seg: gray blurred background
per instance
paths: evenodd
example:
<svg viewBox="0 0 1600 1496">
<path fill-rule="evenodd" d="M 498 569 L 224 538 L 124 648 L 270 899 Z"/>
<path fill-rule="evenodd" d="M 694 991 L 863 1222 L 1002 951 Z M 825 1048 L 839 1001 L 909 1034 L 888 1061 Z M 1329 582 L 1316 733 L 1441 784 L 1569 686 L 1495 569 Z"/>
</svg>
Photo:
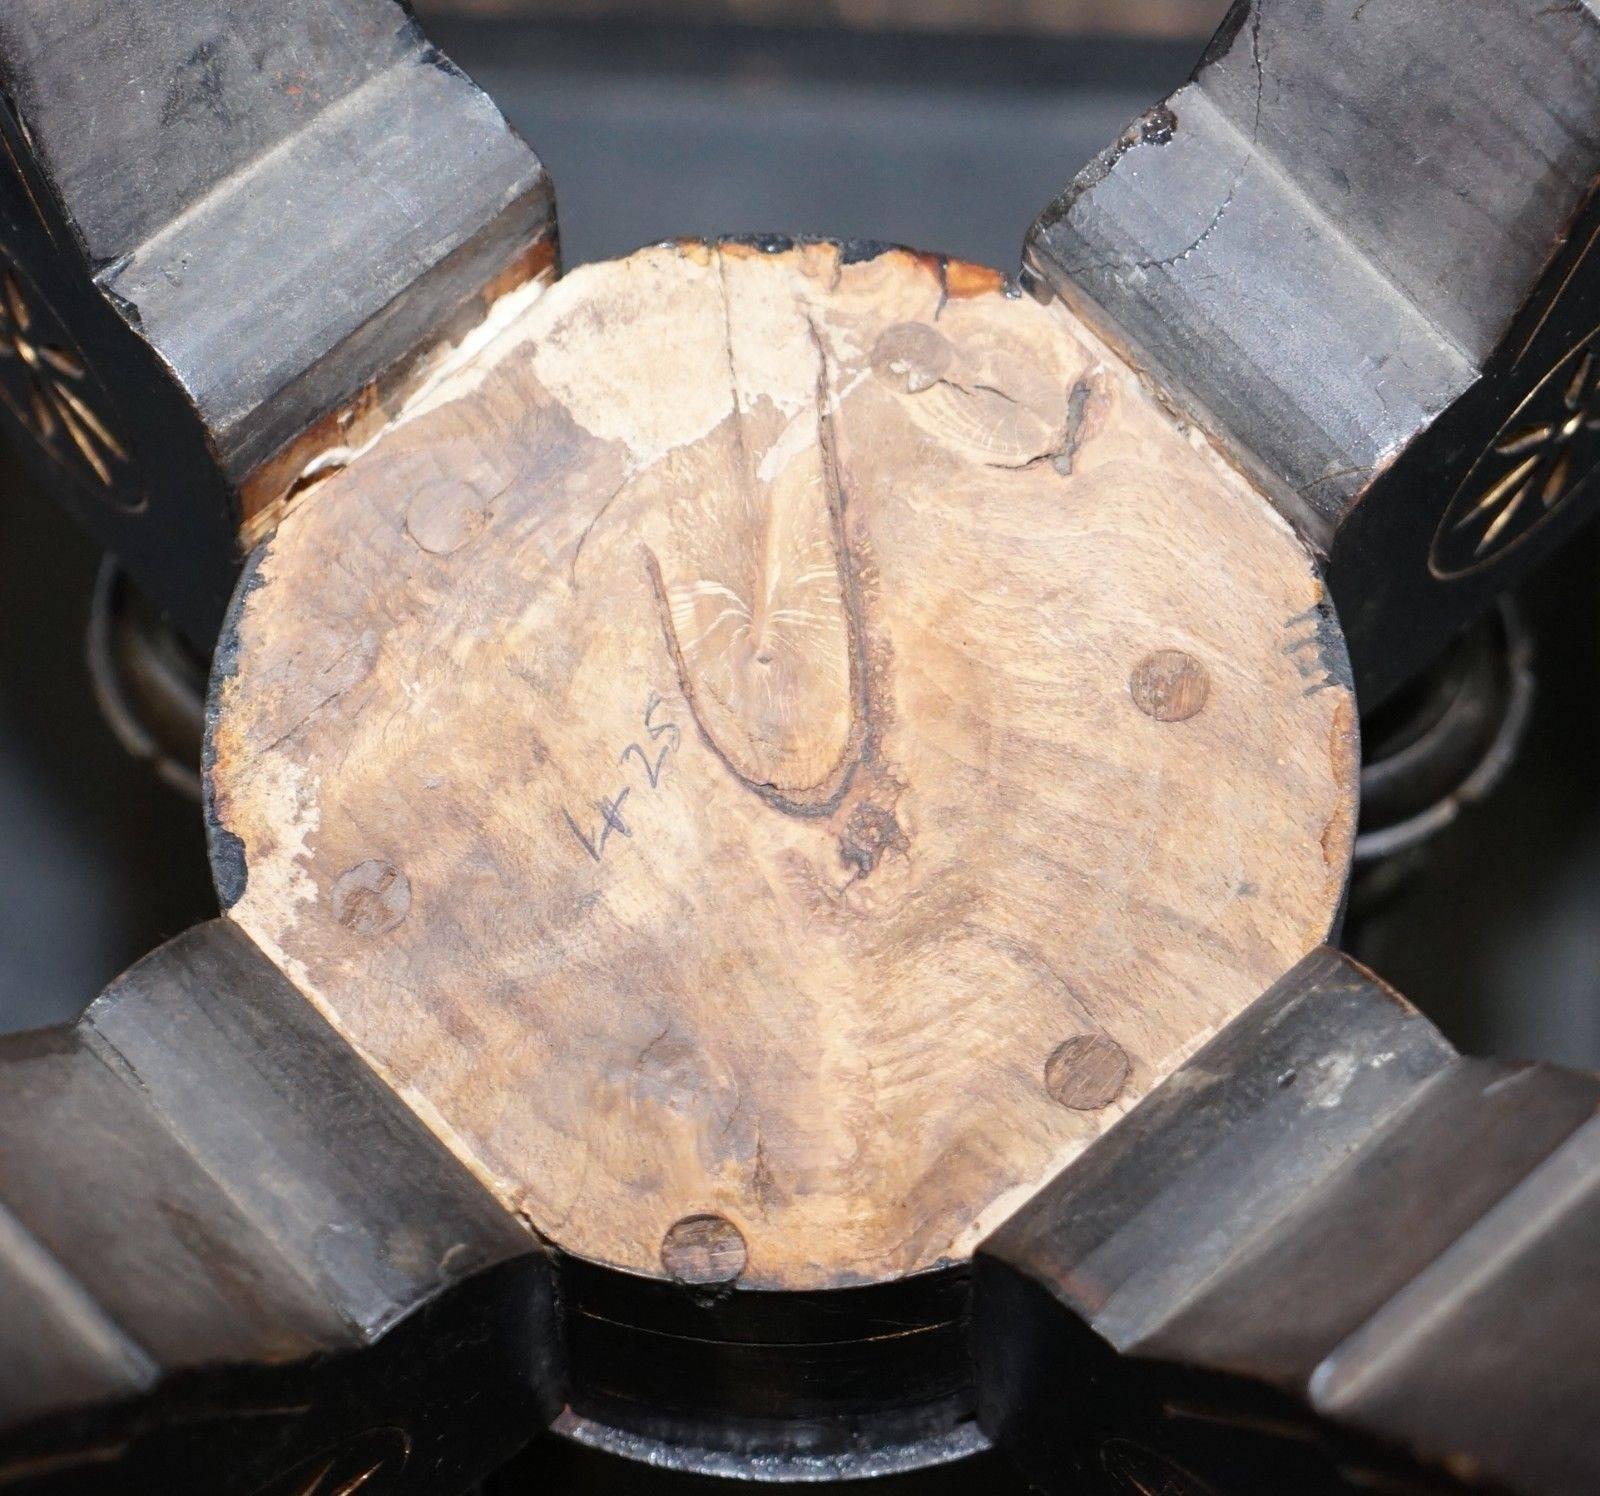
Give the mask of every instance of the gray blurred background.
<svg viewBox="0 0 1600 1496">
<path fill-rule="evenodd" d="M 488 89 L 546 162 L 556 183 L 566 264 L 614 256 L 663 237 L 767 230 L 895 240 L 1015 270 L 1027 224 L 1085 160 L 1185 75 L 1224 5 L 1217 0 L 649 0 L 580 4 L 548 0 L 416 0 L 433 38 Z M 127 963 L 214 908 L 196 807 L 125 756 L 96 712 L 81 648 L 98 555 L 0 454 L 0 885 L 0 1029 L 69 1018 Z M 1600 1065 L 1600 710 L 1600 624 L 1595 603 L 1596 547 L 1587 535 L 1530 589 L 1526 601 L 1539 638 L 1540 705 L 1519 766 L 1495 797 L 1454 825 L 1404 891 L 1352 934 L 1355 947 L 1469 1049 Z"/>
</svg>

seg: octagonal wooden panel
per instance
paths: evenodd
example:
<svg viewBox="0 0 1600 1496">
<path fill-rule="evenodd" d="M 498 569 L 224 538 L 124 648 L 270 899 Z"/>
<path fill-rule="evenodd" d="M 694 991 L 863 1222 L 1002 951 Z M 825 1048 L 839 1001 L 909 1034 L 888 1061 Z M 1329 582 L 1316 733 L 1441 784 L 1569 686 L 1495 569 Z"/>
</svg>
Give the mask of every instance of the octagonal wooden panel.
<svg viewBox="0 0 1600 1496">
<path fill-rule="evenodd" d="M 991 273 L 904 252 L 724 243 L 668 245 L 575 272 L 546 292 L 364 454 L 291 509 L 240 594 L 217 685 L 210 774 L 218 875 L 233 916 L 500 1198 L 570 1252 L 642 1274 L 734 1275 L 748 1288 L 808 1288 L 880 1280 L 966 1257 L 971 1244 L 1328 933 L 1343 887 L 1352 829 L 1355 732 L 1341 640 L 1308 555 L 1260 496 L 1061 306 L 1039 306 Z"/>
</svg>

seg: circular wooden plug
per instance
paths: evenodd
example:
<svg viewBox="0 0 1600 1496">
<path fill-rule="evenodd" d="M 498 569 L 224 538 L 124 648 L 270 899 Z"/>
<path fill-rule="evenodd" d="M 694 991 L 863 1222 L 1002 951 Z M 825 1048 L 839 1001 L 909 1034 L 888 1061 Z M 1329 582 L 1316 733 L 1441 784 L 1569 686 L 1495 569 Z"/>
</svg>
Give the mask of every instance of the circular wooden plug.
<svg viewBox="0 0 1600 1496">
<path fill-rule="evenodd" d="M 1264 499 L 1065 308 L 1027 300 L 996 275 L 904 251 L 688 242 L 573 271 L 404 412 L 374 447 L 292 507 L 240 591 L 217 683 L 210 777 L 218 877 L 234 918 L 491 1189 L 566 1252 L 647 1278 L 735 1276 L 739 1291 L 877 1284 L 968 1257 L 974 1243 L 1329 932 L 1344 882 L 1352 827 L 1354 732 L 1343 646 L 1310 557 Z"/>
</svg>

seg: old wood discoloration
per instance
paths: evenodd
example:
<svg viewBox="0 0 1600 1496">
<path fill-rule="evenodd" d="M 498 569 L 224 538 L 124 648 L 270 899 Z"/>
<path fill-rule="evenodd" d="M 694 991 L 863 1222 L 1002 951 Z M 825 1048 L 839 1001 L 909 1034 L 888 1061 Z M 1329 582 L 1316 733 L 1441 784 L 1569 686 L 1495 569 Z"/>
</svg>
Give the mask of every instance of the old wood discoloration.
<svg viewBox="0 0 1600 1496">
<path fill-rule="evenodd" d="M 1152 652 L 1139 662 L 1130 678 L 1130 695 L 1140 710 L 1159 721 L 1174 722 L 1187 720 L 1203 708 L 1209 695 L 1209 678 L 1203 666 L 1192 656 L 1180 650 L 1165 649 Z"/>
<path fill-rule="evenodd" d="M 1129 1058 L 1119 1044 L 1101 1035 L 1072 1036 L 1054 1050 L 1046 1063 L 1044 1075 L 1046 1088 L 1053 1099 L 1063 1106 L 1080 1111 L 1095 1111 L 1110 1105 L 1122 1092 L 1131 1069 Z"/>
<path fill-rule="evenodd" d="M 907 253 L 686 243 L 575 271 L 371 448 L 287 512 L 237 616 L 235 670 L 219 686 L 212 787 L 220 837 L 243 845 L 244 890 L 230 913 L 502 1200 L 572 1253 L 659 1278 L 674 1223 L 719 1217 L 744 1245 L 740 1288 L 808 1288 L 887 1279 L 967 1255 L 974 1241 L 1326 935 L 1340 897 L 1352 828 L 1349 691 L 1338 679 L 1309 693 L 1283 624 L 1323 602 L 1308 555 L 1262 499 L 1063 309 L 1016 296 L 999 277 Z M 1057 1103 L 1041 1077 L 1071 1035 L 1101 1035 L 1128 1063 L 1114 1100 L 1094 1111 Z M 1159 721 L 1138 708 L 1128 684 L 1141 659 L 1180 650 L 1209 682 L 1203 711 Z"/>
<path fill-rule="evenodd" d="M 705 1286 L 732 1283 L 743 1272 L 747 1259 L 747 1250 L 741 1234 L 731 1222 L 717 1215 L 697 1215 L 675 1222 L 663 1238 L 660 1254 L 661 1264 L 671 1278 L 682 1283 Z"/>
</svg>

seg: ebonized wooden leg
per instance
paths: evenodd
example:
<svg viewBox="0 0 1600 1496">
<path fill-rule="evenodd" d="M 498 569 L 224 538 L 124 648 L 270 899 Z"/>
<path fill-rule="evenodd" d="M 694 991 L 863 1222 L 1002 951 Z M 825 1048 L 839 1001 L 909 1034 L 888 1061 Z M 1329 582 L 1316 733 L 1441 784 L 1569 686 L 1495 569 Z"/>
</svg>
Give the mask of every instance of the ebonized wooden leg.
<svg viewBox="0 0 1600 1496">
<path fill-rule="evenodd" d="M 10 0 L 0 17 L 0 421 L 41 466 L 55 491 L 193 639 L 209 649 L 243 556 L 303 479 L 358 447 L 437 354 L 510 286 L 554 272 L 554 204 L 543 168 L 482 93 L 431 46 L 397 0 L 283 0 L 239 6 L 207 0 L 121 0 L 108 6 Z"/>
<path fill-rule="evenodd" d="M 1239 0 L 1189 84 L 1149 112 L 1082 172 L 1033 227 L 1024 256 L 1032 278 L 1067 299 L 1154 374 L 1259 482 L 1322 555 L 1350 646 L 1364 711 L 1417 670 L 1470 618 L 1572 532 L 1600 498 L 1591 476 L 1600 457 L 1600 152 L 1600 21 L 1591 5 L 1508 0 Z"/>
<path fill-rule="evenodd" d="M 1460 1058 L 1405 1001 L 1344 956 L 1316 952 L 978 1249 L 975 1321 L 984 1427 L 1050 1491 L 1119 1476 L 1182 1493 L 1497 1490 L 1573 1496 L 1592 1490 L 1600 1446 L 1593 1410 L 1600 1395 L 1600 1077 L 1545 1066 Z"/>
<path fill-rule="evenodd" d="M 555 1414 L 560 1388 L 549 1265 L 522 1225 L 501 1210 L 231 923 L 217 921 L 177 937 L 112 984 L 74 1027 L 0 1040 L 0 1486 L 9 1492 L 174 1491 L 320 1496 L 346 1491 L 455 1493 L 506 1458 Z"/>
</svg>

